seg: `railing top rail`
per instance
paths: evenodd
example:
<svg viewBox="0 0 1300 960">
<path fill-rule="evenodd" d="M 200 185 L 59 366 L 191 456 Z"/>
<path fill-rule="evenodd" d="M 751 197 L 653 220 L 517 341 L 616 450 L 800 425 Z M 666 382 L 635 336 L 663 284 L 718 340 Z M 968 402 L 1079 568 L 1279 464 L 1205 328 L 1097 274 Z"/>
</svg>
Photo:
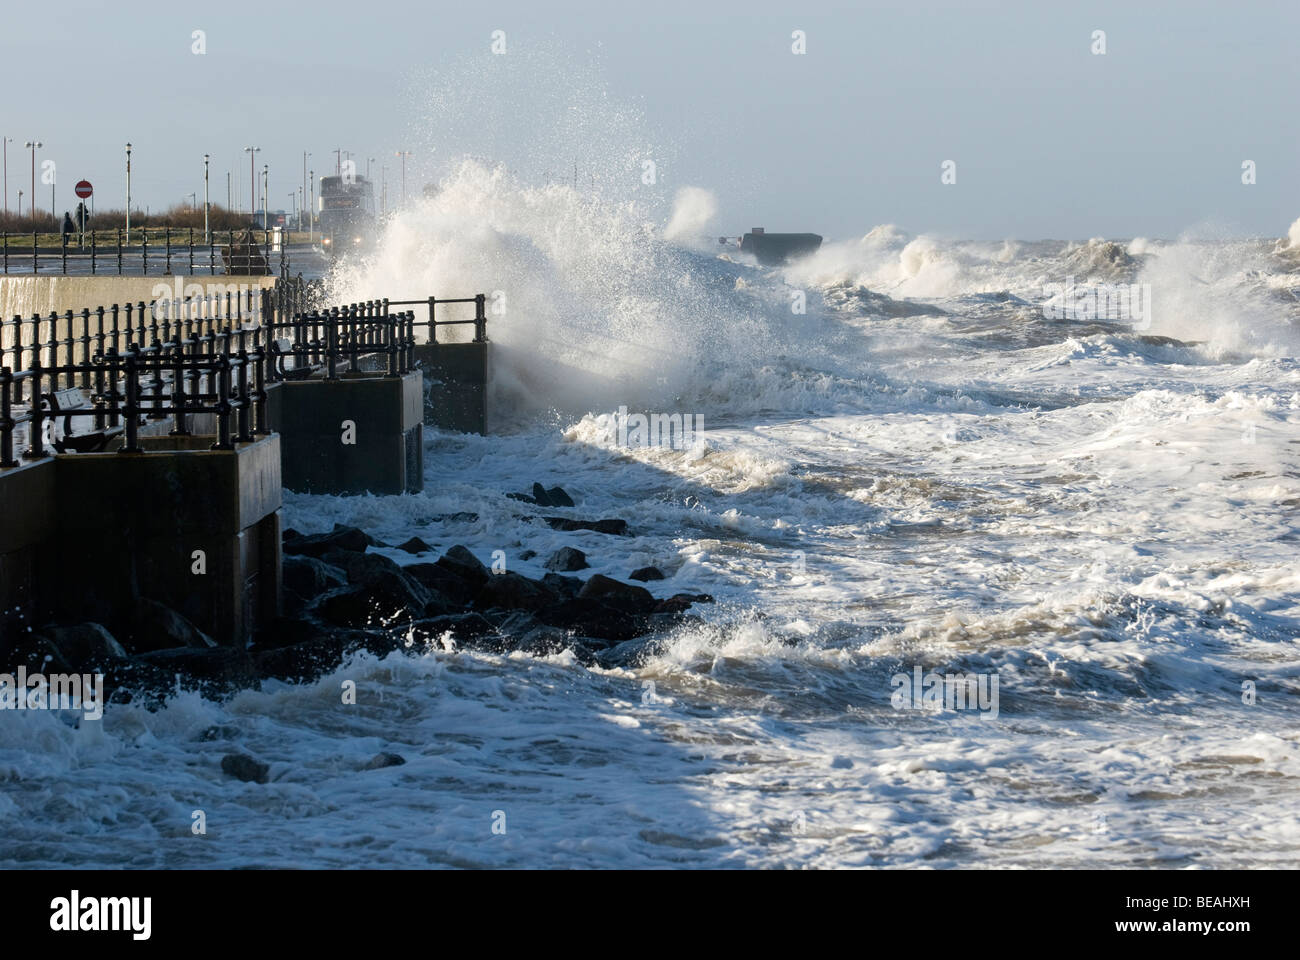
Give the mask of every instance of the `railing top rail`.
<svg viewBox="0 0 1300 960">
<path fill-rule="evenodd" d="M 477 297 L 461 298 L 442 298 L 430 297 L 428 298 L 413 300 L 387 300 L 388 305 L 423 305 L 432 302 L 439 304 L 452 303 L 477 303 Z"/>
</svg>

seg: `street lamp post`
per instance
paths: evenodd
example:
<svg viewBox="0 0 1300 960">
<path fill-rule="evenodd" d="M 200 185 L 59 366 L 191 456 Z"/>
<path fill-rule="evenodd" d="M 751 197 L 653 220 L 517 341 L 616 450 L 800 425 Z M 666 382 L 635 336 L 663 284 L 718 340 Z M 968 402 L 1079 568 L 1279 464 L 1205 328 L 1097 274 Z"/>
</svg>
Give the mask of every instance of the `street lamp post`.
<svg viewBox="0 0 1300 960">
<path fill-rule="evenodd" d="M 305 201 L 307 194 L 307 186 L 308 170 L 307 163 L 308 159 L 312 154 L 304 150 L 303 157 L 303 179 L 301 191 L 301 198 Z M 300 203 L 299 232 L 302 226 L 301 217 L 304 205 Z"/>
<path fill-rule="evenodd" d="M 402 191 L 401 195 L 403 208 L 406 203 L 406 158 L 414 155 L 409 151 L 396 151 L 396 156 L 400 157 L 402 162 L 402 171 L 401 175 L 402 179 Z"/>
<path fill-rule="evenodd" d="M 250 220 L 255 217 L 256 194 L 255 155 L 262 148 L 255 146 L 245 146 L 244 151 L 250 154 Z"/>
<path fill-rule="evenodd" d="M 128 142 L 126 145 L 126 228 L 128 243 L 129 238 L 131 207 L 131 159 L 132 145 Z"/>
<path fill-rule="evenodd" d="M 18 195 L 18 217 L 21 218 L 22 201 L 23 197 L 23 192 L 19 188 Z"/>
<path fill-rule="evenodd" d="M 4 212 L 7 217 L 8 209 L 7 176 L 7 142 L 13 142 L 13 138 L 5 137 L 0 137 L 0 145 L 3 149 L 3 179 L 4 201 Z"/>
<path fill-rule="evenodd" d="M 315 182 L 314 169 L 309 171 L 308 188 L 309 192 L 308 196 L 310 208 L 308 214 L 309 236 L 309 243 L 314 244 L 315 197 L 314 192 L 314 186 Z"/>
<path fill-rule="evenodd" d="M 35 152 L 37 148 L 41 148 L 44 145 L 39 141 L 26 141 L 23 147 L 31 149 L 31 189 L 29 195 L 29 206 L 33 217 L 35 213 Z"/>
<path fill-rule="evenodd" d="M 269 205 L 269 193 L 268 189 L 269 177 L 269 166 L 264 163 L 263 176 L 262 205 L 263 205 L 263 230 L 268 229 Z"/>
<path fill-rule="evenodd" d="M 204 213 L 204 243 L 210 242 L 209 216 L 210 205 L 209 198 L 209 165 L 210 155 L 205 153 L 204 156 L 204 192 L 205 196 Z"/>
</svg>

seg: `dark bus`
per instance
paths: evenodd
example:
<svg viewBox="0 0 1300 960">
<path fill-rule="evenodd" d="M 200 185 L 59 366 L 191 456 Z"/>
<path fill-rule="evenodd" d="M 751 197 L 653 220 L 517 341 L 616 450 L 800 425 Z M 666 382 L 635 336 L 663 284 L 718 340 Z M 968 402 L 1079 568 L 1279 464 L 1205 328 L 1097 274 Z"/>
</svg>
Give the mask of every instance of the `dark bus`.
<svg viewBox="0 0 1300 960">
<path fill-rule="evenodd" d="M 319 203 L 319 219 L 322 248 L 327 255 L 342 256 L 349 252 L 362 252 L 374 243 L 376 228 L 375 208 L 372 184 L 364 177 L 325 176 L 320 178 Z"/>
</svg>

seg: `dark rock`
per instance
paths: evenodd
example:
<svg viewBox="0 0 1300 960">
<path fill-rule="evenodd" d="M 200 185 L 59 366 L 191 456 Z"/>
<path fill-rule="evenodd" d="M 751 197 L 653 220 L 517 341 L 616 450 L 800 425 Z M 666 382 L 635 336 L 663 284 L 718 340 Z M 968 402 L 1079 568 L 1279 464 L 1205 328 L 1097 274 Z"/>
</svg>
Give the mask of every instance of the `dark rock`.
<svg viewBox="0 0 1300 960">
<path fill-rule="evenodd" d="M 596 653 L 596 660 L 605 668 L 620 667 L 635 667 L 640 665 L 663 649 L 663 639 L 651 636 L 631 639 Z"/>
<path fill-rule="evenodd" d="M 583 585 L 583 581 L 575 577 L 568 577 L 555 573 L 547 573 L 542 578 L 541 582 L 550 590 L 563 598 L 571 598 L 577 596 Z"/>
<path fill-rule="evenodd" d="M 678 611 L 661 611 L 657 610 L 646 618 L 646 633 L 649 634 L 673 630 L 688 624 L 704 624 L 703 618 Z"/>
<path fill-rule="evenodd" d="M 364 584 L 374 580 L 384 573 L 403 575 L 402 568 L 394 561 L 385 556 L 375 553 L 344 551 L 333 551 L 324 555 L 323 560 L 343 572 L 348 583 L 357 584 Z"/>
<path fill-rule="evenodd" d="M 433 617 L 417 621 L 412 625 L 414 635 L 422 639 L 436 640 L 449 630 L 454 640 L 462 643 L 479 638 L 493 635 L 497 629 L 495 625 L 479 613 L 470 612 Z"/>
<path fill-rule="evenodd" d="M 506 637 L 515 638 L 520 637 L 529 632 L 541 628 L 546 628 L 546 625 L 530 612 L 522 610 L 508 611 L 498 611 L 484 613 L 485 618 L 494 622 L 498 633 Z"/>
<path fill-rule="evenodd" d="M 572 507 L 576 504 L 562 487 L 556 486 L 548 489 L 535 482 L 532 487 L 532 494 L 512 493 L 507 493 L 506 497 L 544 507 Z"/>
<path fill-rule="evenodd" d="M 282 532 L 282 542 L 297 539 L 303 536 L 297 529 L 287 528 Z"/>
<path fill-rule="evenodd" d="M 714 603 L 714 598 L 709 594 L 697 594 L 679 593 L 658 602 L 654 609 L 655 613 L 682 613 L 694 603 Z"/>
<path fill-rule="evenodd" d="M 255 667 L 260 676 L 292 682 L 309 682 L 336 668 L 347 650 L 357 645 L 355 637 L 346 632 L 332 632 L 323 634 L 318 631 L 316 636 L 309 640 L 295 644 L 257 652 L 254 656 Z"/>
<path fill-rule="evenodd" d="M 570 572 L 589 568 L 585 553 L 575 548 L 569 547 L 562 547 L 551 555 L 545 563 L 546 569 L 553 571 Z"/>
<path fill-rule="evenodd" d="M 139 653 L 183 647 L 202 648 L 216 647 L 216 643 L 181 614 L 162 604 L 148 598 L 137 598 L 133 604 L 132 623 L 123 635 L 123 645 L 133 653 Z"/>
<path fill-rule="evenodd" d="M 493 608 L 535 610 L 556 600 L 556 595 L 542 584 L 516 573 L 507 573 L 490 577 L 474 599 L 474 608 L 481 610 Z"/>
<path fill-rule="evenodd" d="M 628 609 L 647 614 L 653 610 L 657 602 L 653 596 L 645 588 L 624 583 L 599 574 L 587 580 L 578 595 L 580 599 L 592 599 L 608 604 L 616 605 L 621 609 Z"/>
<path fill-rule="evenodd" d="M 221 761 L 221 768 L 226 774 L 242 781 L 263 784 L 267 783 L 269 778 L 269 765 L 260 762 L 245 754 L 237 753 L 233 753 L 224 755 Z"/>
<path fill-rule="evenodd" d="M 435 563 L 440 566 L 463 579 L 481 586 L 491 575 L 488 569 L 465 546 L 457 545 L 448 549 Z"/>
<path fill-rule="evenodd" d="M 336 524 L 334 530 L 329 533 L 300 537 L 284 543 L 282 550 L 287 555 L 306 555 L 320 558 L 333 551 L 341 551 L 364 552 L 369 545 L 379 545 L 377 541 L 360 529 Z"/>
<path fill-rule="evenodd" d="M 560 486 L 555 486 L 545 491 L 549 501 L 547 505 L 555 507 L 573 507 L 575 504 L 571 497 Z"/>
<path fill-rule="evenodd" d="M 183 647 L 173 649 L 153 651 L 137 655 L 134 661 L 162 670 L 170 677 L 180 674 L 204 687 L 213 686 L 223 690 L 241 688 L 257 688 L 258 677 L 252 660 L 245 651 L 230 647 L 195 648 Z"/>
<path fill-rule="evenodd" d="M 422 585 L 410 578 L 387 571 L 381 571 L 364 585 L 358 585 L 329 594 L 319 601 L 311 610 L 313 614 L 333 624 L 352 627 L 380 626 L 399 618 L 422 618 L 434 608 L 439 612 L 444 612 Z"/>
<path fill-rule="evenodd" d="M 571 634 L 563 629 L 541 625 L 519 637 L 514 646 L 515 649 L 537 656 L 547 656 L 556 654 L 575 645 Z"/>
<path fill-rule="evenodd" d="M 299 556 L 292 555 L 284 557 L 282 564 L 282 582 L 284 587 L 292 591 L 305 600 L 309 601 L 330 589 L 344 585 L 347 581 L 346 571 L 312 556 L 304 555 Z"/>
<path fill-rule="evenodd" d="M 647 566 L 634 571 L 629 575 L 629 579 L 645 582 L 650 581 L 656 581 L 665 579 L 665 574 L 656 567 L 652 566 Z"/>
<path fill-rule="evenodd" d="M 618 642 L 624 641 L 640 635 L 646 631 L 644 620 L 637 614 L 605 604 L 593 599 L 576 597 L 562 600 L 536 611 L 536 616 L 545 624 L 571 631 L 576 635 Z"/>
<path fill-rule="evenodd" d="M 653 612 L 656 614 L 680 614 L 685 612 L 692 605 L 692 601 L 683 595 L 676 595 L 676 596 L 662 600 L 656 605 Z"/>
<path fill-rule="evenodd" d="M 405 758 L 398 754 L 387 752 L 381 752 L 371 759 L 362 770 L 374 770 L 403 765 L 407 762 Z"/>
<path fill-rule="evenodd" d="M 398 546 L 396 548 L 412 554 L 419 554 L 428 552 L 432 550 L 431 546 L 418 537 L 414 536 Z"/>
<path fill-rule="evenodd" d="M 402 568 L 403 573 L 420 583 L 434 594 L 443 596 L 451 603 L 464 606 L 470 603 L 484 581 L 467 579 L 454 572 L 452 566 L 432 563 L 410 564 Z"/>
<path fill-rule="evenodd" d="M 529 549 L 524 551 L 520 555 L 520 559 L 523 561 L 527 561 L 532 559 L 537 556 L 537 552 L 533 550 Z"/>
<path fill-rule="evenodd" d="M 259 630 L 255 638 L 255 647 L 259 650 L 271 650 L 311 641 L 320 635 L 320 627 L 312 622 L 298 618 L 286 617 L 279 617 Z"/>
<path fill-rule="evenodd" d="M 447 603 L 444 597 L 436 595 L 392 560 L 379 554 L 340 552 L 326 554 L 326 560 L 344 570 L 350 583 L 358 587 L 359 591 L 342 590 L 325 598 L 315 607 L 331 622 L 349 626 L 363 626 L 373 618 L 369 614 L 377 613 L 383 621 L 404 613 L 409 616 L 420 617 L 429 613 L 432 605 L 437 613 L 447 612 Z"/>
<path fill-rule="evenodd" d="M 96 623 L 86 623 L 70 626 L 45 628 L 42 632 L 56 653 L 58 659 L 74 672 L 81 672 L 81 668 L 128 656 L 127 652 L 105 627 Z"/>
<path fill-rule="evenodd" d="M 564 531 L 574 531 L 583 530 L 613 535 L 627 535 L 627 521 L 615 518 L 592 521 L 581 520 L 559 517 L 543 517 L 545 521 L 551 528 Z"/>
</svg>

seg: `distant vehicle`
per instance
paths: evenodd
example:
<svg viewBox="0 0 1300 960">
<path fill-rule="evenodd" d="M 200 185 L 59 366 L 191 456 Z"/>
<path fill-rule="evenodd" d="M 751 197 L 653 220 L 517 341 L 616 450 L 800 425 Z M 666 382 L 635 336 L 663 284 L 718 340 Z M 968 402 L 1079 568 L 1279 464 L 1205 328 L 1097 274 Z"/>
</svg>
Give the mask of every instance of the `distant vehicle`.
<svg viewBox="0 0 1300 960">
<path fill-rule="evenodd" d="M 820 235 L 809 233 L 767 233 L 763 227 L 755 227 L 739 239 L 739 250 L 755 255 L 759 263 L 766 265 L 780 265 L 792 259 L 814 253 L 819 249 L 823 239 Z M 725 244 L 736 241 L 728 237 L 720 237 L 718 242 Z"/>
<path fill-rule="evenodd" d="M 291 219 L 290 215 L 283 210 L 270 211 L 258 210 L 254 216 L 254 223 L 257 228 L 287 227 Z"/>
<path fill-rule="evenodd" d="M 327 255 L 337 257 L 352 252 L 360 252 L 372 246 L 376 232 L 375 204 L 372 183 L 363 177 L 324 176 L 320 178 L 319 201 L 319 219 L 322 249 Z"/>
</svg>

